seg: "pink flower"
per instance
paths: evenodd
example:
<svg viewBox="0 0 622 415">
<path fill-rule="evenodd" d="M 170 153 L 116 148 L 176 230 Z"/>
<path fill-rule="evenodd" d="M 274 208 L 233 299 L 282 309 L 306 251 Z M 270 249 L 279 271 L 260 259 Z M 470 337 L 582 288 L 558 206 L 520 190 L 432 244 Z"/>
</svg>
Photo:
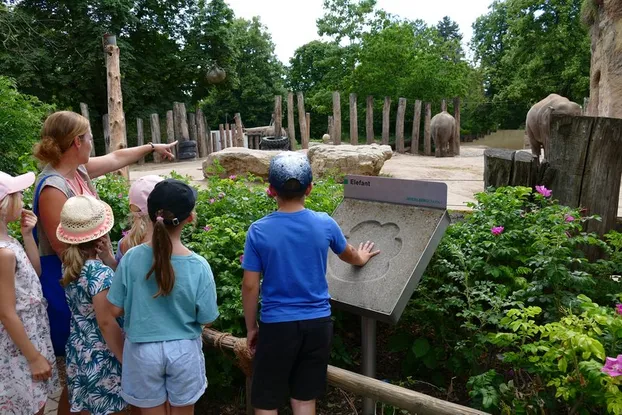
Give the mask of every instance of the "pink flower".
<svg viewBox="0 0 622 415">
<path fill-rule="evenodd" d="M 566 216 L 565 214 L 565 221 L 568 222 L 572 222 L 576 219 L 571 215 L 567 214 Z"/>
<path fill-rule="evenodd" d="M 242 263 L 244 259 L 244 255 L 242 254 L 239 258 L 240 262 Z"/>
<path fill-rule="evenodd" d="M 604 365 L 601 370 L 603 372 L 613 377 L 622 376 L 622 355 L 618 355 L 615 359 L 608 356 Z"/>
<path fill-rule="evenodd" d="M 491 233 L 496 236 L 500 235 L 504 231 L 504 227 L 502 226 L 496 226 L 491 228 Z"/>
<path fill-rule="evenodd" d="M 552 195 L 552 191 L 548 189 L 544 186 L 536 186 L 536 191 L 545 197 L 549 197 Z"/>
<path fill-rule="evenodd" d="M 238 177 L 235 175 L 231 175 L 230 174 L 229 179 L 234 180 Z"/>
<path fill-rule="evenodd" d="M 616 306 L 616 310 L 617 314 L 622 315 L 622 304 L 617 304 Z"/>
<path fill-rule="evenodd" d="M 215 203 L 215 199 L 213 198 L 212 197 L 209 201 L 210 205 L 211 204 Z"/>
<path fill-rule="evenodd" d="M 224 192 L 220 192 L 218 195 L 218 198 L 222 199 L 223 198 L 226 196 Z"/>
<path fill-rule="evenodd" d="M 209 232 L 212 228 L 211 226 L 207 225 L 202 229 L 206 232 Z"/>
</svg>

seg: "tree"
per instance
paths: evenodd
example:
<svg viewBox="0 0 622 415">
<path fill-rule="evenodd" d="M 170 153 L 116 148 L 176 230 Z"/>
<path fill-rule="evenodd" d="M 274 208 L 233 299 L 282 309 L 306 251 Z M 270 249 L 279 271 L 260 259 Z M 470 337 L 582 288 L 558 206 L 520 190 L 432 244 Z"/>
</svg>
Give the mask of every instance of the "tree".
<svg viewBox="0 0 622 415">
<path fill-rule="evenodd" d="M 459 26 L 456 22 L 452 21 L 447 15 L 442 20 L 438 22 L 436 28 L 440 37 L 443 39 L 446 44 L 451 44 L 451 53 L 444 58 L 450 60 L 458 61 L 464 57 L 464 53 L 462 47 L 462 34 L 460 33 Z"/>
<path fill-rule="evenodd" d="M 321 36 L 327 35 L 334 38 L 335 42 L 338 43 L 344 38 L 348 38 L 351 44 L 360 38 L 365 29 L 369 24 L 369 18 L 373 11 L 376 4 L 376 0 L 343 0 L 324 0 L 323 6 L 325 11 L 324 16 L 317 20 L 318 34 Z"/>
</svg>

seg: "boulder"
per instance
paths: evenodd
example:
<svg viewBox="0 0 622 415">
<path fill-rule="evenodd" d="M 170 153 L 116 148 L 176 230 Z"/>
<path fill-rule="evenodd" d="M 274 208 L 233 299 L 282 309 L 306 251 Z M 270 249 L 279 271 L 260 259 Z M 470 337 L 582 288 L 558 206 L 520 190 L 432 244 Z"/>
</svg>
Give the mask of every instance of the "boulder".
<svg viewBox="0 0 622 415">
<path fill-rule="evenodd" d="M 322 144 L 309 148 L 307 155 L 311 163 L 314 175 L 321 176 L 331 174 L 348 175 L 346 174 L 378 176 L 385 161 L 391 158 L 393 153 L 390 146 L 373 144 L 369 145 L 338 145 L 340 146 Z"/>
<path fill-rule="evenodd" d="M 214 175 L 212 167 L 216 161 L 225 170 L 219 175 L 224 178 L 233 175 L 240 175 L 250 173 L 258 177 L 266 179 L 268 176 L 270 160 L 281 151 L 272 151 L 256 150 L 239 147 L 230 147 L 217 152 L 211 153 L 203 163 L 204 178 Z"/>
</svg>

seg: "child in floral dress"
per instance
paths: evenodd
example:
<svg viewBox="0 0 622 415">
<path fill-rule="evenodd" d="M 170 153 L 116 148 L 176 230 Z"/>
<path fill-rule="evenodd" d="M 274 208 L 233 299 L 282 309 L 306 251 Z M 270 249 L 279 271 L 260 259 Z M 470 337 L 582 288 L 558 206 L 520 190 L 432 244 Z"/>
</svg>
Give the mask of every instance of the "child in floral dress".
<svg viewBox="0 0 622 415">
<path fill-rule="evenodd" d="M 40 270 L 39 255 L 32 233 L 37 221 L 36 216 L 31 212 L 23 209 L 21 192 L 32 185 L 35 179 L 34 173 L 30 173 L 16 177 L 0 172 L 0 414 L 24 415 L 43 414 L 48 397 L 59 389 L 58 381 L 47 313 L 47 303 L 43 296 L 38 274 Z M 7 223 L 21 219 L 22 235 L 25 249 L 13 238 L 8 235 Z"/>
<path fill-rule="evenodd" d="M 126 409 L 127 404 L 121 396 L 121 368 L 123 344 L 123 335 L 119 324 L 111 313 L 107 303 L 106 296 L 114 275 L 113 270 L 96 259 L 100 250 L 109 246 L 104 240 L 114 223 L 112 210 L 106 203 L 89 196 L 75 196 L 68 199 L 62 209 L 60 221 L 56 234 L 58 240 L 69 245 L 62 255 L 63 269 L 63 278 L 61 282 L 65 289 L 66 297 L 72 315 L 70 323 L 70 333 L 66 348 L 67 379 L 70 405 L 72 412 L 86 411 L 92 415 L 105 415 L 118 413 Z"/>
</svg>

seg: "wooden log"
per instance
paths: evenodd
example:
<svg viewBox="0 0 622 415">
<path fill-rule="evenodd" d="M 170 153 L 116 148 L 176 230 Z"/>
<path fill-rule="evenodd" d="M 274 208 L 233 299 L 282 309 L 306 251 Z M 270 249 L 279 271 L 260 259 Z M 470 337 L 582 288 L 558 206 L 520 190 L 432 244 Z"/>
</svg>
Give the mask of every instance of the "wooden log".
<svg viewBox="0 0 622 415">
<path fill-rule="evenodd" d="M 153 113 L 155 114 L 151 114 L 150 120 L 151 140 L 153 144 L 161 144 L 161 138 L 160 123 L 158 113 Z M 161 163 L 161 158 L 157 153 L 153 153 L 154 163 Z"/>
<path fill-rule="evenodd" d="M 213 152 L 213 138 L 209 124 L 204 114 L 202 117 L 202 123 L 205 133 L 205 142 L 207 156 Z"/>
<path fill-rule="evenodd" d="M 391 97 L 385 97 L 384 102 L 383 108 L 382 127 L 382 145 L 388 145 L 390 136 L 390 117 Z"/>
<path fill-rule="evenodd" d="M 487 415 L 487 413 L 439 399 L 392 384 L 333 366 L 328 364 L 327 371 L 328 383 L 333 386 L 358 395 L 389 404 L 398 408 L 407 410 L 409 413 L 421 415 Z M 207 344 L 214 347 L 218 341 L 220 349 L 233 350 L 242 339 L 237 338 L 230 335 L 223 336 L 220 332 L 207 328 L 203 332 L 202 339 Z"/>
<path fill-rule="evenodd" d="M 405 152 L 404 133 L 405 112 L 406 108 L 407 100 L 404 98 L 399 98 L 398 102 L 398 106 L 396 122 L 396 151 L 403 154 Z"/>
<path fill-rule="evenodd" d="M 254 138 L 254 141 L 255 149 L 259 150 L 260 148 L 260 136 L 256 135 Z"/>
<path fill-rule="evenodd" d="M 307 134 L 307 147 L 308 149 L 308 144 L 310 140 L 310 132 L 311 114 L 308 112 L 306 112 L 305 115 L 305 119 Z"/>
<path fill-rule="evenodd" d="M 350 145 L 358 145 L 358 130 L 357 107 L 357 95 L 354 93 L 349 94 L 350 126 Z"/>
<path fill-rule="evenodd" d="M 420 133 L 421 113 L 421 109 L 422 103 L 420 99 L 415 101 L 414 113 L 413 126 L 411 142 L 411 151 L 410 149 L 411 154 L 418 154 L 419 148 Z"/>
<path fill-rule="evenodd" d="M 237 148 L 238 147 L 244 147 L 244 135 L 241 117 L 240 113 L 236 113 L 234 117 L 236 128 L 236 135 L 235 139 Z"/>
<path fill-rule="evenodd" d="M 223 124 L 219 124 L 219 133 L 218 146 L 218 150 L 222 150 L 222 149 L 226 148 L 225 137 L 225 129 Z"/>
<path fill-rule="evenodd" d="M 287 107 L 288 133 L 290 141 L 290 149 L 294 150 L 297 148 L 295 123 L 294 110 L 294 95 L 292 91 L 289 91 L 287 98 Z"/>
<path fill-rule="evenodd" d="M 106 154 L 110 153 L 110 131 L 109 118 L 108 114 L 104 114 L 102 117 L 103 130 L 104 142 L 105 152 Z"/>
<path fill-rule="evenodd" d="M 225 148 L 227 148 L 231 147 L 231 124 L 227 123 L 225 125 Z"/>
<path fill-rule="evenodd" d="M 366 144 L 370 144 L 374 143 L 375 139 L 374 134 L 373 109 L 374 100 L 372 96 L 367 96 L 366 101 Z"/>
<path fill-rule="evenodd" d="M 104 41 L 106 56 L 108 112 L 110 133 L 110 152 L 127 147 L 126 128 L 126 123 L 123 108 L 123 102 L 121 84 L 120 61 L 120 51 L 118 47 L 114 36 L 104 35 Z M 126 167 L 119 170 L 120 174 L 125 178 L 129 178 L 129 167 Z"/>
<path fill-rule="evenodd" d="M 424 156 L 432 156 L 431 135 L 431 130 L 430 126 L 431 122 L 431 103 L 427 102 L 429 103 L 425 103 L 425 109 L 424 132 Z"/>
<path fill-rule="evenodd" d="M 203 158 L 207 156 L 207 152 L 205 134 L 205 125 L 203 124 L 204 118 L 201 110 L 198 108 L 195 116 L 196 134 L 197 150 L 197 154 L 199 158 Z"/>
<path fill-rule="evenodd" d="M 446 99 L 442 99 L 441 106 L 441 112 L 447 111 L 447 106 Z"/>
<path fill-rule="evenodd" d="M 144 130 L 143 121 L 140 117 L 136 119 L 137 125 L 137 146 L 143 146 L 144 144 Z M 142 157 L 138 160 L 138 164 L 141 165 L 145 163 L 145 161 L 144 157 Z"/>
<path fill-rule="evenodd" d="M 80 103 L 80 105 L 81 115 L 86 118 L 89 122 L 89 129 L 91 129 L 91 133 L 92 135 L 92 130 L 90 124 L 90 120 L 88 106 L 86 103 Z M 92 157 L 96 156 L 95 145 L 94 141 L 92 141 L 92 146 L 90 154 L 91 158 Z"/>
<path fill-rule="evenodd" d="M 461 118 L 460 101 L 460 97 L 455 97 L 453 101 L 454 111 L 454 116 L 456 123 L 456 132 L 453 143 L 453 152 L 454 156 L 460 155 L 460 133 L 461 123 L 460 116 Z"/>
<path fill-rule="evenodd" d="M 191 112 L 189 113 L 188 114 L 188 121 L 189 139 L 193 141 L 198 141 L 198 130 L 197 123 L 196 114 Z M 197 148 L 198 146 L 198 142 L 197 143 Z"/>
<path fill-rule="evenodd" d="M 275 116 L 274 127 L 274 138 L 278 138 L 282 136 L 282 96 L 279 95 L 275 96 L 274 112 Z"/>
<path fill-rule="evenodd" d="M 328 116 L 328 133 L 330 137 L 330 141 L 333 142 L 334 128 L 334 120 L 333 116 Z"/>
<path fill-rule="evenodd" d="M 534 187 L 537 183 L 538 171 L 540 164 L 538 158 L 529 152 L 525 151 L 515 151 L 512 169 L 512 173 L 510 179 L 510 186 L 517 186 Z"/>
<path fill-rule="evenodd" d="M 298 110 L 299 124 L 301 140 L 301 145 L 303 149 L 308 149 L 309 142 L 308 141 L 308 136 L 306 120 L 306 115 L 304 101 L 304 97 L 302 92 L 297 92 L 297 102 Z"/>
<path fill-rule="evenodd" d="M 537 158 L 528 152 L 503 149 L 486 149 L 484 153 L 484 188 L 492 187 L 497 188 L 507 186 L 519 186 L 532 187 L 536 185 L 538 174 L 539 163 Z"/>
<path fill-rule="evenodd" d="M 586 225 L 586 232 L 597 232 L 600 236 L 615 228 L 622 172 L 622 119 L 580 116 L 573 117 L 553 114 L 551 118 L 551 134 L 544 153 L 547 158 L 551 189 L 555 198 L 563 205 L 587 208 L 587 215 L 599 215 L 603 221 L 589 221 Z"/>
<path fill-rule="evenodd" d="M 333 135 L 330 137 L 335 145 L 341 145 L 342 128 L 341 119 L 341 114 L 340 93 L 337 91 L 333 91 Z"/>
<path fill-rule="evenodd" d="M 175 137 L 177 141 L 182 142 L 189 141 L 190 138 L 188 126 L 188 121 L 185 104 L 178 102 L 174 102 L 174 115 Z"/>
<path fill-rule="evenodd" d="M 175 129 L 174 116 L 173 111 L 167 111 L 166 115 L 167 141 L 168 144 L 175 142 Z M 171 149 L 173 154 L 177 157 L 177 148 L 176 146 Z"/>
</svg>

